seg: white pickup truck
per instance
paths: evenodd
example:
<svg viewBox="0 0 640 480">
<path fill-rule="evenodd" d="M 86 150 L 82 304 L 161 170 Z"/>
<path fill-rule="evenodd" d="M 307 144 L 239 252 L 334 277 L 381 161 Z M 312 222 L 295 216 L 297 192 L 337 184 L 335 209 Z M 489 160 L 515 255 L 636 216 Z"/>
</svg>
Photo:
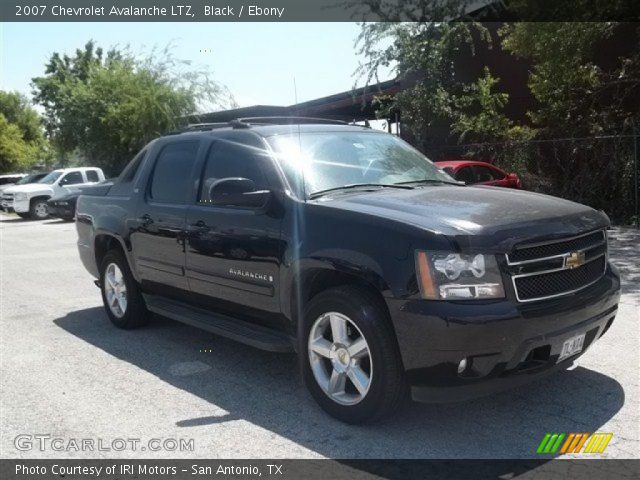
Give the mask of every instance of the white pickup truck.
<svg viewBox="0 0 640 480">
<path fill-rule="evenodd" d="M 47 201 L 51 197 L 60 195 L 67 191 L 67 187 L 89 185 L 98 183 L 106 179 L 101 168 L 91 167 L 77 167 L 54 170 L 36 183 L 14 186 L 5 190 L 2 195 L 2 209 L 6 211 L 12 211 L 25 218 L 44 219 L 49 216 Z"/>
</svg>

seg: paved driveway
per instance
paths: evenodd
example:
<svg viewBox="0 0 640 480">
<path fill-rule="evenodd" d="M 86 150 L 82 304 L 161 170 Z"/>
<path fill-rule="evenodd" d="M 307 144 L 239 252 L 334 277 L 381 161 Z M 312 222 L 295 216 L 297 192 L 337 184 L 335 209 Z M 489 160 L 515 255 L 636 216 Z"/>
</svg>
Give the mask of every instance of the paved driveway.
<svg viewBox="0 0 640 480">
<path fill-rule="evenodd" d="M 113 329 L 102 310 L 100 293 L 80 263 L 75 250 L 75 224 L 53 220 L 30 222 L 2 215 L 1 234 L 0 418 L 0 457 L 165 457 L 167 452 L 120 451 L 64 452 L 15 449 L 14 440 L 18 434 L 47 434 L 63 439 L 102 438 L 107 444 L 116 438 L 181 438 L 194 440 L 194 451 L 172 452 L 171 457 L 238 457 L 431 458 L 505 458 L 536 457 L 535 450 L 545 432 L 614 432 L 604 457 L 639 458 L 640 272 L 640 236 L 636 230 L 616 229 L 611 235 L 611 256 L 624 272 L 624 294 L 617 319 L 606 336 L 578 361 L 576 369 L 560 373 L 544 381 L 495 396 L 458 404 L 436 405 L 410 404 L 401 414 L 382 424 L 362 427 L 347 426 L 328 417 L 314 403 L 300 382 L 294 356 L 263 352 L 169 320 L 157 319 L 151 326 L 131 332 Z"/>
</svg>

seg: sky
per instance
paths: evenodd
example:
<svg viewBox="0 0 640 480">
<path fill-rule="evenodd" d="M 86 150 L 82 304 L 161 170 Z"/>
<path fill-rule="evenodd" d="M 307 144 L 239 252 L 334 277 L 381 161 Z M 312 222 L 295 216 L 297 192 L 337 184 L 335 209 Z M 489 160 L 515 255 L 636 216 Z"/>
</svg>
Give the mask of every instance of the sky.
<svg viewBox="0 0 640 480">
<path fill-rule="evenodd" d="M 359 62 L 354 43 L 360 27 L 354 23 L 95 23 L 16 23 L 0 24 L 1 57 L 0 62 L 0 89 L 15 90 L 30 96 L 30 78 L 44 74 L 44 66 L 52 52 L 63 52 L 71 54 L 91 39 L 104 48 L 116 45 L 128 45 L 134 53 L 144 53 L 155 47 L 163 47 L 171 43 L 174 56 L 179 59 L 192 61 L 195 65 L 209 67 L 215 79 L 228 87 L 240 106 L 259 105 L 289 105 L 295 103 L 294 77 L 299 102 L 352 89 L 355 79 L 353 75 Z"/>
</svg>

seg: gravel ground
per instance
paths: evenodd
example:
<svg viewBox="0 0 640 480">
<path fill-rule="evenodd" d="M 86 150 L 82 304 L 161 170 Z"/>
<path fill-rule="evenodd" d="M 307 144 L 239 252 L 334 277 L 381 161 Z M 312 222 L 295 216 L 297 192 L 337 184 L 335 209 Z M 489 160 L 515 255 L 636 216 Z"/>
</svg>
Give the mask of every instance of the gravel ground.
<svg viewBox="0 0 640 480">
<path fill-rule="evenodd" d="M 159 317 L 147 328 L 125 332 L 112 327 L 103 311 L 99 292 L 77 258 L 75 224 L 53 220 L 31 222 L 0 213 L 1 298 L 0 341 L 0 458 L 161 458 L 166 456 L 190 458 L 532 458 L 545 432 L 612 432 L 614 436 L 602 457 L 640 458 L 640 388 L 639 384 L 640 346 L 640 233 L 632 229 L 615 229 L 611 234 L 611 257 L 624 274 L 624 290 L 618 316 L 608 334 L 577 361 L 577 367 L 517 390 L 459 404 L 437 405 L 411 404 L 391 420 L 373 426 L 355 427 L 342 424 L 325 415 L 307 394 L 300 381 L 294 356 L 263 352 Z M 102 448 L 115 447 L 114 439 L 141 439 L 137 449 L 80 451 L 68 450 L 71 439 L 88 439 L 102 439 Z M 16 448 L 15 437 L 21 434 L 42 434 L 61 439 L 63 451 Z M 192 451 L 154 452 L 145 447 L 150 439 L 193 439 Z"/>
</svg>

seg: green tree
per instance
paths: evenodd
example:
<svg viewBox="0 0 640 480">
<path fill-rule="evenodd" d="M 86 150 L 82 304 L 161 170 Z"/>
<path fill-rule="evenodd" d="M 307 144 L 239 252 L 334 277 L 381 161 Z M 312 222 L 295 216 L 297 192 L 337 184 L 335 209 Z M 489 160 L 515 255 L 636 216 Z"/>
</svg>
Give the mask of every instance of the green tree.
<svg viewBox="0 0 640 480">
<path fill-rule="evenodd" d="M 119 52 L 112 48 L 105 56 L 102 48 L 96 48 L 94 42 L 90 41 L 85 45 L 84 49 L 77 49 L 74 56 L 62 55 L 57 52 L 53 53 L 45 67 L 45 76 L 33 78 L 34 96 L 34 101 L 44 108 L 44 122 L 47 133 L 53 142 L 57 150 L 62 154 L 71 151 L 77 147 L 77 137 L 80 132 L 76 131 L 77 126 L 70 121 L 69 110 L 72 106 L 77 89 L 88 82 L 92 71 L 102 68 L 106 68 L 114 62 L 122 59 Z"/>
<path fill-rule="evenodd" d="M 528 84 L 535 101 L 528 113 L 539 138 L 575 138 L 570 140 L 539 145 L 537 149 L 538 158 L 533 167 L 551 179 L 552 193 L 605 210 L 614 221 L 624 222 L 632 216 L 634 180 L 634 151 L 633 138 L 626 138 L 618 135 L 633 132 L 633 124 L 640 125 L 640 28 L 637 24 L 609 22 L 566 23 L 562 22 L 538 22 L 506 25 L 502 32 L 504 47 L 514 55 L 527 59 L 532 64 Z M 593 182 L 595 174 L 599 181 Z"/>
<path fill-rule="evenodd" d="M 212 79 L 208 71 L 195 69 L 185 62 L 180 62 L 173 58 L 168 48 L 160 51 L 153 51 L 145 58 L 136 57 L 126 49 L 111 49 L 106 53 L 90 41 L 83 49 L 78 49 L 74 56 L 53 54 L 46 68 L 44 77 L 33 78 L 35 100 L 44 106 L 48 134 L 61 152 L 77 151 L 89 164 L 101 166 L 110 174 L 117 174 L 133 155 L 150 140 L 182 125 L 186 117 L 197 112 L 198 107 L 233 103 L 232 98 L 228 91 Z"/>
<path fill-rule="evenodd" d="M 640 29 L 637 25 L 611 22 L 566 23 L 560 22 L 546 22 L 528 23 L 524 22 L 506 25 L 502 31 L 504 49 L 515 55 L 529 60 L 532 65 L 529 81 L 529 87 L 536 102 L 529 114 L 532 121 L 547 136 L 554 136 L 561 132 L 563 136 L 579 136 L 618 133 L 628 126 L 640 112 Z M 613 58 L 605 52 L 613 45 L 618 56 Z"/>
<path fill-rule="evenodd" d="M 480 70 L 476 78 L 465 81 L 460 81 L 458 59 L 473 57 L 477 48 L 492 48 L 493 41 L 489 31 L 483 24 L 474 21 L 442 23 L 425 21 L 409 23 L 375 23 L 363 24 L 357 43 L 365 60 L 357 71 L 358 78 L 364 78 L 368 84 L 377 79 L 380 69 L 391 70 L 409 86 L 392 98 L 380 99 L 379 116 L 388 117 L 392 111 L 401 111 L 404 125 L 410 128 L 420 147 L 425 148 L 432 142 L 432 131 L 447 129 L 459 141 L 476 142 L 506 138 L 513 124 L 502 111 L 508 101 L 508 95 L 498 89 L 499 79 L 493 76 L 487 67 Z"/>
<path fill-rule="evenodd" d="M 640 116 L 640 28 L 637 23 L 595 22 L 589 20 L 601 18 L 632 18 L 631 3 L 625 0 L 606 2 L 579 1 L 586 8 L 576 9 L 575 2 L 514 0 L 507 4 L 507 11 L 539 21 L 508 23 L 500 30 L 499 38 L 492 37 L 481 17 L 465 18 L 471 2 L 460 0 L 410 0 L 398 3 L 379 0 L 348 0 L 347 3 L 378 15 L 384 22 L 363 24 L 357 43 L 365 60 L 357 73 L 369 84 L 376 80 L 380 69 L 391 69 L 411 87 L 395 97 L 380 103 L 386 108 L 402 110 L 403 120 L 417 136 L 428 136 L 430 129 L 442 124 L 460 141 L 498 141 L 518 137 L 525 127 L 525 138 L 537 132 L 544 136 L 596 135 L 621 131 Z M 500 83 L 486 67 L 473 79 L 458 75 L 457 62 L 468 61 L 464 73 L 471 71 L 472 58 L 479 49 L 501 50 L 523 59 L 531 65 L 528 86 L 535 100 L 528 114 L 530 121 L 516 127 L 503 113 L 510 99 L 500 90 Z M 548 18 L 565 18 L 569 15 L 584 18 L 585 22 L 548 22 Z M 387 23 L 394 21 L 409 19 L 410 23 Z M 456 22 L 442 22 L 444 18 L 456 19 Z M 616 52 L 615 56 L 608 55 L 609 50 Z"/>
<path fill-rule="evenodd" d="M 23 139 L 28 142 L 39 142 L 43 141 L 43 134 L 41 117 L 31 106 L 29 100 L 24 96 L 16 92 L 10 92 L 0 91 L 0 111 L 8 122 L 16 124 L 20 130 Z"/>
<path fill-rule="evenodd" d="M 9 172 L 21 169 L 23 164 L 27 163 L 27 159 L 29 155 L 29 149 L 27 144 L 23 139 L 21 130 L 16 124 L 8 122 L 5 116 L 0 113 L 0 172 Z"/>
<path fill-rule="evenodd" d="M 44 137 L 40 116 L 30 105 L 27 99 L 20 93 L 0 91 L 0 172 L 27 170 L 35 164 L 45 161 L 47 157 L 47 143 Z"/>
<path fill-rule="evenodd" d="M 640 24 L 596 21 L 604 16 L 611 19 L 637 18 L 635 3 L 627 0 L 601 1 L 578 0 L 582 8 L 566 0 L 515 0 L 505 3 L 509 12 L 537 21 L 506 24 L 497 32 L 475 19 L 464 18 L 466 1 L 460 0 L 409 0 L 400 3 L 381 0 L 346 0 L 378 15 L 384 22 L 363 24 L 357 43 L 365 60 L 357 73 L 369 85 L 378 79 L 378 71 L 392 69 L 408 88 L 393 97 L 378 98 L 379 112 L 384 117 L 399 110 L 403 125 L 413 135 L 408 137 L 420 148 L 435 155 L 451 153 L 451 148 L 439 152 L 433 145 L 442 142 L 444 136 L 464 144 L 455 154 L 493 160 L 498 164 L 520 174 L 529 188 L 575 200 L 607 211 L 613 220 L 623 221 L 629 217 L 633 194 L 633 141 L 619 134 L 629 133 L 640 121 Z M 502 56 L 496 63 L 525 62 L 529 69 L 527 84 L 532 97 L 526 117 L 511 120 L 505 114 L 511 100 L 501 88 L 500 82 L 480 59 L 492 56 L 491 49 Z M 578 16 L 581 22 L 553 22 L 548 20 Z M 403 20 L 411 23 L 386 23 L 385 21 Z M 454 22 L 442 22 L 444 18 L 458 19 Z M 594 173 L 602 181 L 593 183 Z"/>
</svg>

